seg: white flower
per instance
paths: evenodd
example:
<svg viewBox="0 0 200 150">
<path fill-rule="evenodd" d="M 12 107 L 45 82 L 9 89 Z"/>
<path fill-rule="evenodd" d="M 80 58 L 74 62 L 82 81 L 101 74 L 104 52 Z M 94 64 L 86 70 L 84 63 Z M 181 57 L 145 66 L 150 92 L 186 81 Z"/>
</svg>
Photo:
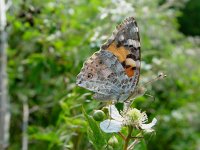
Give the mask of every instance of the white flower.
<svg viewBox="0 0 200 150">
<path fill-rule="evenodd" d="M 112 119 L 108 119 L 103 121 L 103 122 L 100 123 L 100 127 L 104 132 L 108 133 L 119 132 L 121 130 L 122 126 L 123 118 L 119 113 L 115 106 L 114 105 L 110 105 L 108 108 L 109 112 L 109 114 Z"/>
<path fill-rule="evenodd" d="M 100 127 L 104 132 L 109 133 L 119 132 L 123 126 L 132 126 L 138 129 L 144 130 L 146 132 L 151 132 L 153 131 L 152 127 L 156 124 L 157 120 L 155 117 L 150 124 L 145 124 L 148 120 L 147 116 L 145 112 L 141 112 L 141 111 L 135 108 L 131 109 L 126 112 L 122 112 L 122 115 L 120 115 L 120 114 L 114 105 L 110 105 L 108 108 L 111 119 L 104 120 L 104 121 L 100 123 Z"/>
</svg>

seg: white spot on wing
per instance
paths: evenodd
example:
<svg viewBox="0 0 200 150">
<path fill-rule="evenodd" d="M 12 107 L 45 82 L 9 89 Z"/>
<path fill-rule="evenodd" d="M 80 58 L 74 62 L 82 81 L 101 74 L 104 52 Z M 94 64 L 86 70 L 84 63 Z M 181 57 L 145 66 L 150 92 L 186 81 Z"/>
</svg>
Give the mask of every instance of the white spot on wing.
<svg viewBox="0 0 200 150">
<path fill-rule="evenodd" d="M 126 65 L 131 65 L 129 66 L 135 67 L 136 66 L 136 62 L 132 59 L 131 58 L 127 58 L 126 61 Z"/>
<path fill-rule="evenodd" d="M 135 47 L 140 47 L 140 42 L 136 40 L 128 39 L 127 42 L 128 45 L 133 45 Z"/>
<path fill-rule="evenodd" d="M 123 41 L 124 40 L 124 36 L 122 35 L 120 35 L 119 38 L 120 41 Z"/>
<path fill-rule="evenodd" d="M 139 31 L 138 27 L 135 27 L 133 28 L 134 32 L 139 32 Z"/>
<path fill-rule="evenodd" d="M 140 61 L 138 59 L 136 62 L 136 67 L 139 68 L 140 66 Z"/>
</svg>

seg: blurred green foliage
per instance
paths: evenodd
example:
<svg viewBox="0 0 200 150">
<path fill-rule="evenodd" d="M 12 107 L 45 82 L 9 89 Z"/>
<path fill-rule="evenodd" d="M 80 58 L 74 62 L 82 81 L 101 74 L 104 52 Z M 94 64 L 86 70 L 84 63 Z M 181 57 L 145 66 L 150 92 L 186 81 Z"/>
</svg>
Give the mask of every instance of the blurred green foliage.
<svg viewBox="0 0 200 150">
<path fill-rule="evenodd" d="M 144 82 L 150 79 L 159 72 L 163 72 L 169 76 L 164 80 L 148 86 L 148 92 L 156 98 L 153 103 L 150 97 L 144 96 L 136 100 L 133 105 L 139 109 L 146 110 L 148 114 L 158 118 L 158 123 L 156 127 L 156 134 L 145 138 L 147 149 L 158 150 L 186 150 L 197 149 L 200 145 L 200 122 L 199 118 L 200 114 L 200 92 L 200 70 L 199 66 L 200 62 L 199 38 L 188 38 L 182 35 L 178 30 L 178 23 L 176 18 L 180 15 L 179 4 L 183 1 L 167 1 L 160 5 L 158 0 L 153 1 L 149 0 L 142 0 L 138 1 L 134 0 L 121 1 L 115 0 L 110 1 L 88 0 L 62 0 L 58 1 L 44 0 L 25 1 L 15 0 L 8 14 L 8 60 L 9 88 L 12 116 L 10 133 L 11 135 L 9 150 L 21 149 L 23 105 L 28 102 L 29 108 L 29 126 L 28 130 L 30 150 L 41 149 L 74 149 L 81 150 L 94 149 L 88 137 L 94 134 L 91 129 L 87 132 L 88 126 L 82 111 L 82 105 L 86 113 L 91 114 L 93 110 L 101 108 L 103 104 L 97 101 L 91 99 L 91 94 L 89 91 L 76 87 L 75 83 L 76 77 L 84 61 L 94 52 L 98 50 L 100 45 L 110 36 L 113 29 L 119 23 L 127 16 L 134 16 L 139 24 L 142 48 L 142 68 L 140 82 Z M 141 143 L 140 148 L 144 147 Z M 89 116 L 85 118 L 91 119 Z"/>
<path fill-rule="evenodd" d="M 178 20 L 180 23 L 180 31 L 187 35 L 194 35 L 192 36 L 198 35 L 199 37 L 200 33 L 199 27 L 200 25 L 200 4 L 199 0 L 191 0 L 187 2 L 185 6 L 182 10 L 182 16 L 179 17 Z"/>
</svg>

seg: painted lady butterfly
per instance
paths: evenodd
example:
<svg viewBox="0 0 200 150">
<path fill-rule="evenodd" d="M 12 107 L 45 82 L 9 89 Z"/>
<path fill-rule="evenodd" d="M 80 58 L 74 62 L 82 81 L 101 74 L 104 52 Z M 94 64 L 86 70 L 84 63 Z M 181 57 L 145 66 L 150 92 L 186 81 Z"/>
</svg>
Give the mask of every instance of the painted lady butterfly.
<svg viewBox="0 0 200 150">
<path fill-rule="evenodd" d="M 98 100 L 111 101 L 116 101 L 123 102 L 130 98 L 130 96 L 135 92 L 139 80 L 140 72 L 140 40 L 138 27 L 136 22 L 133 17 L 129 17 L 124 20 L 121 24 L 116 27 L 116 29 L 106 43 L 102 45 L 99 51 L 95 53 L 85 62 L 81 71 L 77 77 L 77 85 L 85 88 L 91 91 L 96 92 L 93 97 Z"/>
</svg>

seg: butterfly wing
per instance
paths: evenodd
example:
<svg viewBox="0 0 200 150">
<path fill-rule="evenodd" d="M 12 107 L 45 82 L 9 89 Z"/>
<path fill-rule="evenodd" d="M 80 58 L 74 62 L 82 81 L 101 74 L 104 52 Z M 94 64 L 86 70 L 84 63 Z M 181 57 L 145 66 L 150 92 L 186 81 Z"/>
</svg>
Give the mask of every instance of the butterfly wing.
<svg viewBox="0 0 200 150">
<path fill-rule="evenodd" d="M 139 80 L 140 70 L 140 61 L 141 57 L 140 50 L 140 43 L 139 30 L 136 22 L 134 18 L 132 17 L 128 17 L 130 18 L 125 19 L 121 24 L 116 27 L 116 29 L 106 43 L 102 45 L 101 49 L 104 50 L 112 52 L 118 59 L 119 61 L 122 65 L 124 69 L 126 74 L 132 80 L 131 87 L 133 91 L 134 89 L 137 84 Z"/>
<path fill-rule="evenodd" d="M 120 62 L 118 61 L 117 57 L 110 52 L 108 51 L 104 51 L 100 50 L 100 51 L 94 54 L 85 62 L 83 67 L 80 73 L 78 74 L 77 79 L 77 84 L 81 87 L 83 87 L 94 92 L 95 92 L 95 94 L 94 98 L 100 100 L 114 100 L 121 101 L 122 97 L 128 97 L 129 89 L 130 89 L 128 84 L 129 80 L 128 76 L 125 74 L 124 69 Z"/>
<path fill-rule="evenodd" d="M 119 25 L 107 42 L 103 46 L 102 44 L 101 50 L 94 54 L 85 62 L 83 67 L 81 71 L 77 77 L 77 83 L 78 85 L 94 92 L 95 92 L 94 98 L 101 100 L 112 100 L 123 101 L 127 99 L 132 91 L 134 91 L 135 87 L 138 83 L 140 70 L 140 46 L 138 28 L 136 23 L 133 17 L 125 19 L 123 23 Z"/>
</svg>

